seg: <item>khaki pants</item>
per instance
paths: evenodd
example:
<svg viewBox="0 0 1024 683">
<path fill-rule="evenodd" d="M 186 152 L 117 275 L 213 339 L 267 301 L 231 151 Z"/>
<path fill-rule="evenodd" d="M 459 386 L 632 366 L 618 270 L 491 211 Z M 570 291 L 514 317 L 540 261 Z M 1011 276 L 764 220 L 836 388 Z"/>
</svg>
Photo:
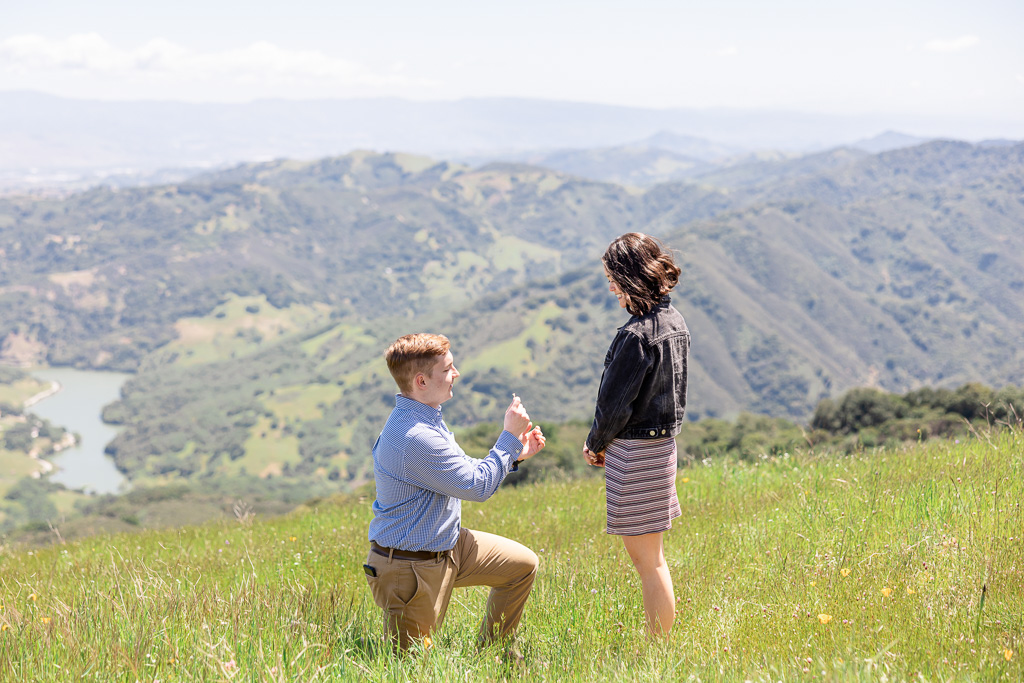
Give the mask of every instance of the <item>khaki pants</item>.
<svg viewBox="0 0 1024 683">
<path fill-rule="evenodd" d="M 385 627 L 393 642 L 405 650 L 417 639 L 425 637 L 442 626 L 453 588 L 482 585 L 491 587 L 480 631 L 480 641 L 484 644 L 512 635 L 518 625 L 536 575 L 539 560 L 532 550 L 512 540 L 492 534 L 462 528 L 455 548 L 440 559 L 406 560 L 385 557 L 371 550 L 366 563 L 376 569 L 377 576 L 367 578 L 375 603 L 384 610 Z"/>
</svg>

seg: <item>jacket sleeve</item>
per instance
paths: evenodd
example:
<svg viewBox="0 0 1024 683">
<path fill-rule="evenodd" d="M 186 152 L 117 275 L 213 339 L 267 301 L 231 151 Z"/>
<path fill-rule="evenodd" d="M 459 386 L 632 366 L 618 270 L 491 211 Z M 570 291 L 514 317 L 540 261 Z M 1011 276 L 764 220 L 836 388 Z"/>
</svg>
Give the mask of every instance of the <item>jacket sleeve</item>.
<svg viewBox="0 0 1024 683">
<path fill-rule="evenodd" d="M 623 430 L 633 413 L 633 405 L 639 393 L 640 388 L 652 365 L 653 359 L 637 335 L 620 329 L 609 350 L 609 359 L 603 372 L 598 393 L 594 422 L 586 441 L 588 449 L 600 453 Z"/>
</svg>

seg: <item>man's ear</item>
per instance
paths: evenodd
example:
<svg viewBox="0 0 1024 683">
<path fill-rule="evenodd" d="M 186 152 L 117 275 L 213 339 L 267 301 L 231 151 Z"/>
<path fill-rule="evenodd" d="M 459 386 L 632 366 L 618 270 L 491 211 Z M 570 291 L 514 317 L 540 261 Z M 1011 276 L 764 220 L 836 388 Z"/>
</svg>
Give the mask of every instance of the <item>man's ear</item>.
<svg viewBox="0 0 1024 683">
<path fill-rule="evenodd" d="M 424 373 L 417 373 L 414 379 L 414 386 L 417 388 L 422 389 L 426 388 L 427 384 L 426 377 Z"/>
</svg>

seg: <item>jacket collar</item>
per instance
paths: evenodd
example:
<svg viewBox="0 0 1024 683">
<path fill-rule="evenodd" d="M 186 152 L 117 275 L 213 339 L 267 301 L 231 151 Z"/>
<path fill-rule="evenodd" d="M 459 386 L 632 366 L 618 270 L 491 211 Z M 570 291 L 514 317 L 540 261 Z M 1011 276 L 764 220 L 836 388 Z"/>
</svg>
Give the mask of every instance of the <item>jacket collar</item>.
<svg viewBox="0 0 1024 683">
<path fill-rule="evenodd" d="M 633 315 L 621 326 L 617 329 L 622 329 L 632 323 L 652 315 L 657 311 L 668 307 L 671 303 L 671 299 L 670 295 L 666 294 L 662 298 L 645 316 Z"/>
</svg>

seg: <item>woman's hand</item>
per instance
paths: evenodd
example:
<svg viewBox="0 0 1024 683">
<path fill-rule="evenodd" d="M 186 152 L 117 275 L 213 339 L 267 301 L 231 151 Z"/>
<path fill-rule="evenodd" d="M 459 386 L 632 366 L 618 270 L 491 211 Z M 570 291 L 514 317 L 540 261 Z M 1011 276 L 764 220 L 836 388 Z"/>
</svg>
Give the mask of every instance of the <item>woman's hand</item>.
<svg viewBox="0 0 1024 683">
<path fill-rule="evenodd" d="M 588 464 L 598 467 L 605 467 L 605 453 L 603 450 L 598 452 L 593 452 L 585 445 L 583 448 L 583 454 Z"/>
</svg>

